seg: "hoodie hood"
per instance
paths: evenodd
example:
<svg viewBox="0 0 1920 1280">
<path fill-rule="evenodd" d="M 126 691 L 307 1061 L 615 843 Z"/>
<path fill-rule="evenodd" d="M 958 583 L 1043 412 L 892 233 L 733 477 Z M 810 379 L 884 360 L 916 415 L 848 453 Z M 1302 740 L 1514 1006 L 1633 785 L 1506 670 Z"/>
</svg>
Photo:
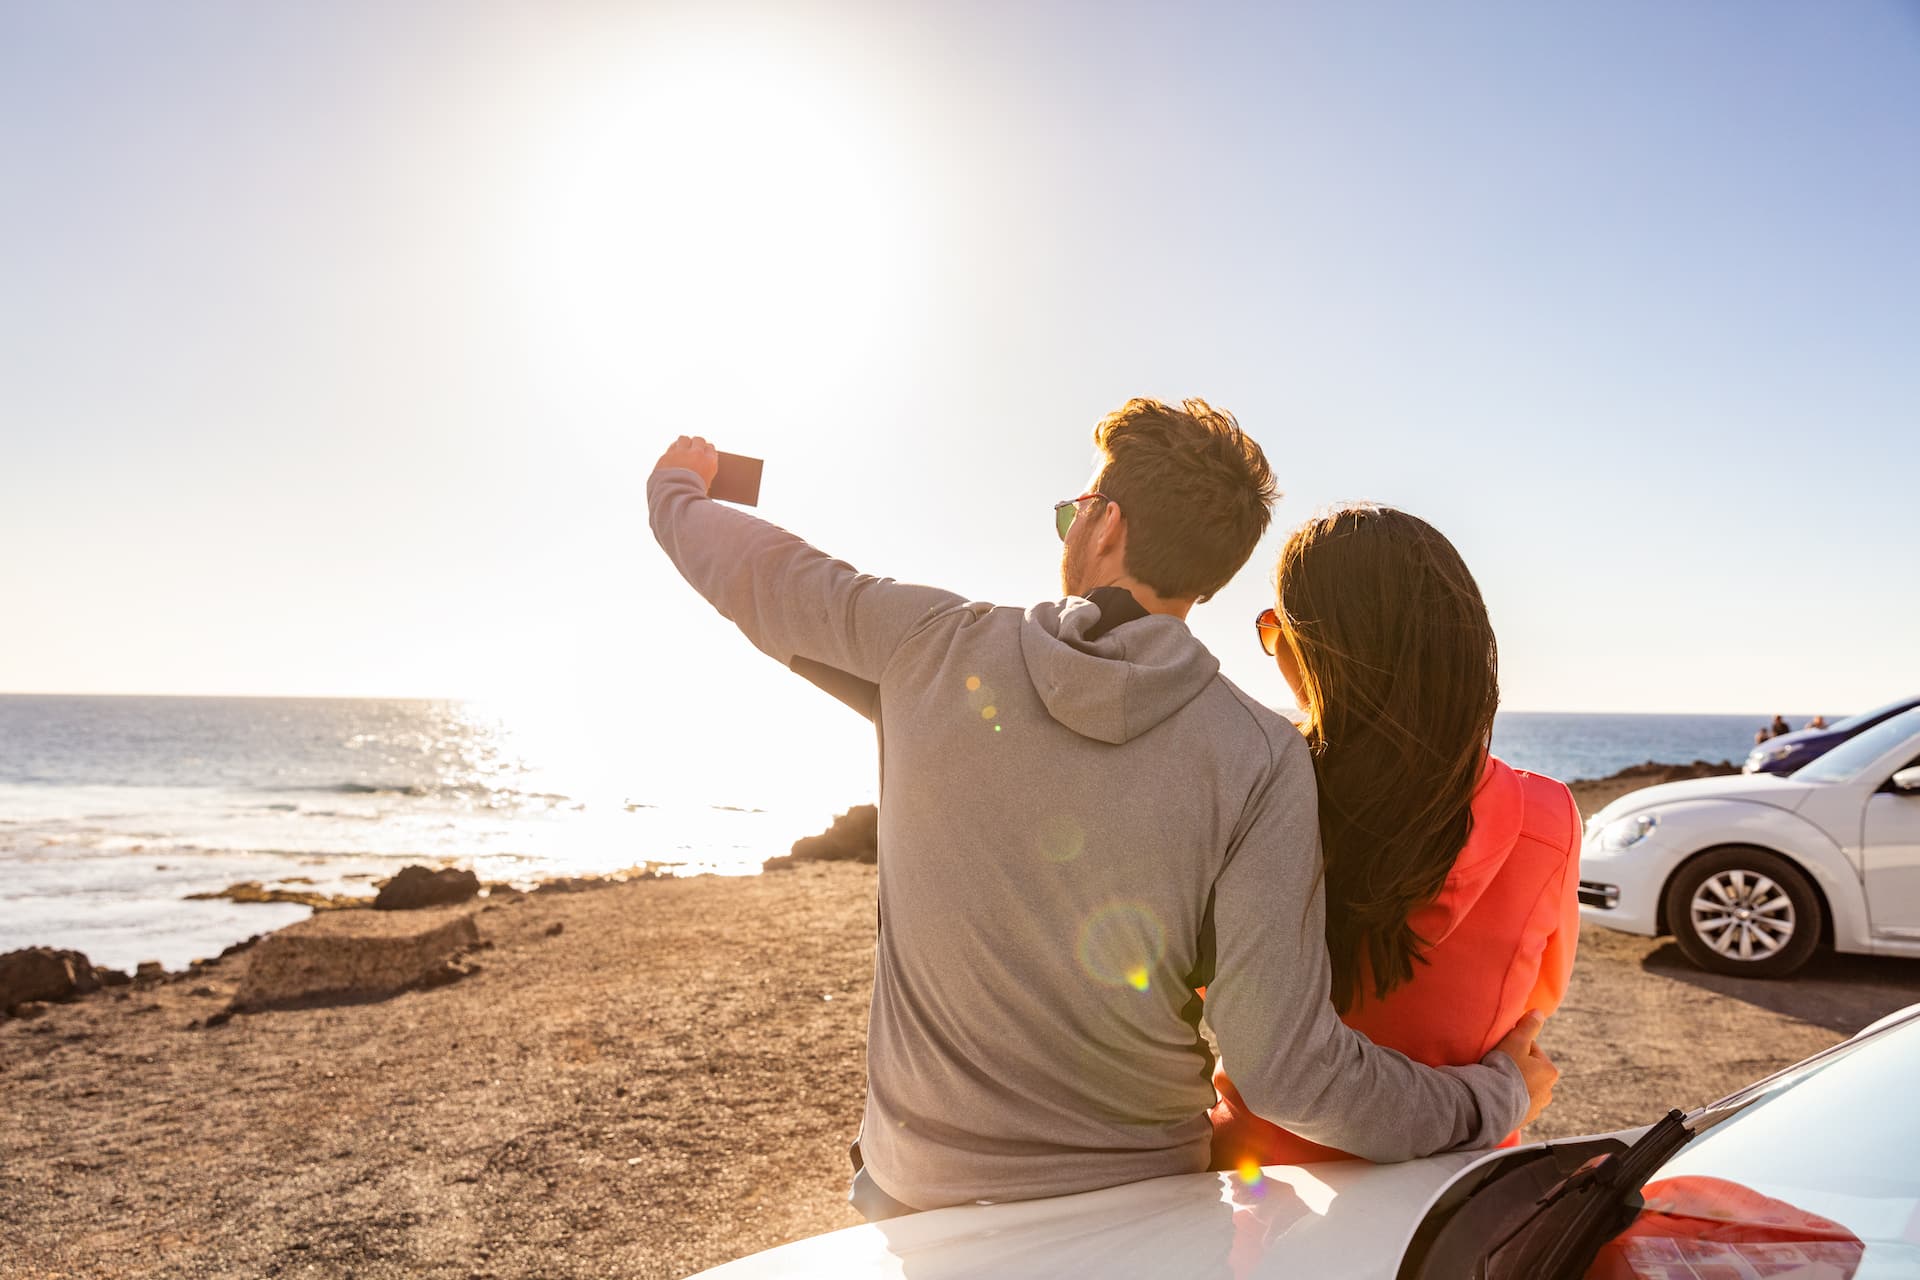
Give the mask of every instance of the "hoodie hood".
<svg viewBox="0 0 1920 1280">
<path fill-rule="evenodd" d="M 1471 830 L 1437 898 L 1408 916 L 1409 927 L 1430 946 L 1444 940 L 1472 910 L 1512 854 L 1520 838 L 1525 814 L 1525 796 L 1522 781 L 1512 768 L 1491 755 L 1471 801 Z"/>
<path fill-rule="evenodd" d="M 1085 738 L 1121 745 L 1157 726 L 1197 696 L 1217 675 L 1220 663 L 1190 631 L 1182 620 L 1164 615 L 1147 615 L 1102 632 L 1096 630 L 1102 616 L 1101 607 L 1089 599 L 1071 597 L 1027 609 L 1021 629 L 1021 650 L 1033 686 L 1052 718 Z"/>
</svg>

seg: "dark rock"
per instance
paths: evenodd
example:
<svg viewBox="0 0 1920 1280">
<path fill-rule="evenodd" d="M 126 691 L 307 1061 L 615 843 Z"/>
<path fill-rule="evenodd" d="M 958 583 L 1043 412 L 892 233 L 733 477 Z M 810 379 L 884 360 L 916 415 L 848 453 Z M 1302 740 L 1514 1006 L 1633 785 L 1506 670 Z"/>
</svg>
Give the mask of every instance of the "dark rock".
<svg viewBox="0 0 1920 1280">
<path fill-rule="evenodd" d="M 1667 782 L 1736 774 L 1741 771 L 1741 767 L 1731 761 L 1714 762 L 1696 760 L 1690 763 L 1671 763 L 1652 761 L 1626 767 L 1603 779 L 1591 780 L 1606 783 L 1634 781 L 1648 786 Z"/>
<path fill-rule="evenodd" d="M 218 994 L 214 988 L 204 985 L 200 985 L 193 988 L 189 991 L 189 995 L 195 997 L 211 997 Z"/>
<path fill-rule="evenodd" d="M 230 1021 L 234 1014 L 234 1010 L 229 1006 L 213 1013 L 206 1018 L 204 1025 L 208 1028 L 218 1027 Z"/>
<path fill-rule="evenodd" d="M 478 879 L 472 871 L 450 868 L 435 871 L 423 866 L 414 865 L 404 868 L 381 888 L 373 903 L 375 910 L 406 910 L 461 903 L 474 898 L 480 889 Z"/>
<path fill-rule="evenodd" d="M 877 862 L 877 808 L 872 805 L 857 806 L 838 816 L 826 832 L 795 841 L 789 857 L 769 859 L 766 870 L 786 869 L 801 862 L 820 861 L 853 861 L 871 864 Z"/>
<path fill-rule="evenodd" d="M 559 936 L 564 930 L 564 922 L 553 922 L 545 931 L 545 936 L 550 937 Z"/>
<path fill-rule="evenodd" d="M 238 903 L 284 903 L 307 906 L 317 911 L 361 908 L 368 905 L 368 900 L 361 896 L 324 894 L 306 890 L 267 886 L 255 881 L 236 882 L 222 890 L 184 895 L 189 900 L 228 900 Z"/>
<path fill-rule="evenodd" d="M 27 1002 L 62 1001 L 99 989 L 100 984 L 88 959 L 81 952 L 43 947 L 31 947 L 0 955 L 0 1013 Z"/>
<path fill-rule="evenodd" d="M 264 935 L 256 934 L 242 941 L 231 945 L 223 949 L 219 954 L 219 958 L 224 959 L 245 952 L 257 944 Z"/>
<path fill-rule="evenodd" d="M 104 987 L 121 987 L 129 985 L 131 981 L 130 976 L 124 972 L 116 969 L 95 967 L 93 973 L 96 980 Z"/>
<path fill-rule="evenodd" d="M 159 961 L 140 961 L 136 968 L 135 980 L 142 983 L 155 982 L 166 979 L 167 971 Z"/>
<path fill-rule="evenodd" d="M 253 955 L 232 1006 L 243 1011 L 305 1002 L 379 999 L 428 982 L 441 974 L 448 960 L 480 941 L 470 913 L 442 909 L 409 913 L 326 912 L 269 935 Z"/>
<path fill-rule="evenodd" d="M 38 1017 L 47 1012 L 48 1006 L 45 1002 L 29 1001 L 15 1005 L 12 1011 L 13 1015 L 22 1019 L 29 1019 Z"/>
</svg>

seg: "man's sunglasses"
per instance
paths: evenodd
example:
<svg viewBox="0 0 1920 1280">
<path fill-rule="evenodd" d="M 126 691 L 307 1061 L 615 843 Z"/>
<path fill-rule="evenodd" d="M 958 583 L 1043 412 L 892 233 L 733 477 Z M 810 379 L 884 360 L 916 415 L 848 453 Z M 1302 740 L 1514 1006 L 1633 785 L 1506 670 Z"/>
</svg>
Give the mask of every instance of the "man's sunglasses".
<svg viewBox="0 0 1920 1280">
<path fill-rule="evenodd" d="M 1099 499 L 1106 502 L 1112 501 L 1108 496 L 1097 491 L 1092 491 L 1073 499 L 1058 502 L 1053 506 L 1057 535 L 1064 541 L 1078 513 L 1080 503 L 1092 499 Z"/>
<path fill-rule="evenodd" d="M 1260 644 L 1265 653 L 1270 657 L 1276 657 L 1282 634 L 1282 625 L 1274 608 L 1266 608 L 1256 617 L 1256 626 Z"/>
</svg>

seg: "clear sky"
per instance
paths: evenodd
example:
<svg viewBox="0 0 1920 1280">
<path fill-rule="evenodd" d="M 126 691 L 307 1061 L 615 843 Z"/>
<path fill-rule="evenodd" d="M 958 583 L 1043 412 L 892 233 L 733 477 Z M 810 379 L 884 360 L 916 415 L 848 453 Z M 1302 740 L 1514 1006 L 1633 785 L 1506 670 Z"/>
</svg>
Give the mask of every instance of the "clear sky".
<svg viewBox="0 0 1920 1280">
<path fill-rule="evenodd" d="M 1515 709 L 1846 712 L 1920 688 L 1920 471 L 1920 7 L 1897 3 L 1093 5 L 956 4 L 11 3 L 0 18 L 0 690 L 469 695 L 635 711 L 662 734 L 722 708 L 693 739 L 798 750 L 819 697 L 753 654 L 674 577 L 644 530 L 643 476 L 667 438 L 687 430 L 768 459 L 763 512 L 865 569 L 1022 604 L 1057 590 L 1050 503 L 1080 492 L 1094 420 L 1132 395 L 1202 396 L 1234 411 L 1267 449 L 1286 491 L 1269 544 L 1193 625 L 1244 687 L 1284 706 L 1286 691 L 1252 641 L 1280 532 L 1327 501 L 1370 497 L 1411 508 L 1454 537 L 1482 582 L 1502 641 L 1506 705 Z"/>
</svg>

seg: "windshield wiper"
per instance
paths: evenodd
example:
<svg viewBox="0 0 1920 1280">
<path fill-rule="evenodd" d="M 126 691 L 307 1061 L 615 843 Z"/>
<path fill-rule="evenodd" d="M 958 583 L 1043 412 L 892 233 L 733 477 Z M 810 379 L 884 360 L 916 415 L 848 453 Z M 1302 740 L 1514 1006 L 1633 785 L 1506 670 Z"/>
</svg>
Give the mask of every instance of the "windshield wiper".
<svg viewBox="0 0 1920 1280">
<path fill-rule="evenodd" d="M 1577 1280 L 1601 1247 L 1632 1223 L 1642 1207 L 1639 1190 L 1675 1153 L 1696 1135 L 1684 1125 L 1684 1113 L 1673 1109 L 1628 1148 L 1592 1159 L 1546 1192 L 1525 1220 L 1487 1251 L 1475 1272 L 1476 1280 Z"/>
</svg>

